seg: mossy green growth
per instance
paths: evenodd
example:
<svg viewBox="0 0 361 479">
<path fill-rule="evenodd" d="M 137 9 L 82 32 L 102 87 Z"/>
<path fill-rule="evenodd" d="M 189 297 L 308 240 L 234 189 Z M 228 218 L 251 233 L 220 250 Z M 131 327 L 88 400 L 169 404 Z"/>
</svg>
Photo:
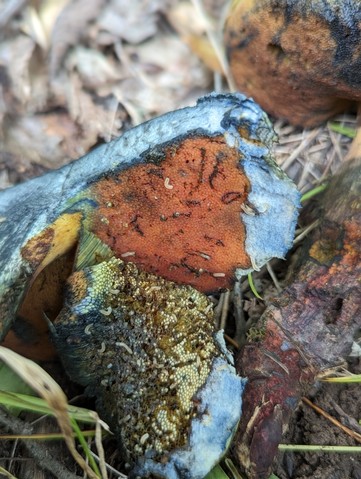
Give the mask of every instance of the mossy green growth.
<svg viewBox="0 0 361 479">
<path fill-rule="evenodd" d="M 264 340 L 266 333 L 266 328 L 264 324 L 258 324 L 251 327 L 250 328 L 247 333 L 247 342 L 252 343 L 257 342 L 261 342 Z"/>
</svg>

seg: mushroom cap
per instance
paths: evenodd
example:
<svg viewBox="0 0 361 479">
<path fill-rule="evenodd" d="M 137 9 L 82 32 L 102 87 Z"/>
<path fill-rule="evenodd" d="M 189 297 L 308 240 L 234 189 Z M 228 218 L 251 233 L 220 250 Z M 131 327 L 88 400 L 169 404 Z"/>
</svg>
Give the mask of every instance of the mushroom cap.
<svg viewBox="0 0 361 479">
<path fill-rule="evenodd" d="M 347 109 L 352 101 L 360 101 L 361 94 L 361 3 L 353 0 L 345 0 L 338 2 L 331 0 L 265 0 L 235 1 L 231 8 L 225 27 L 225 43 L 230 64 L 238 89 L 251 96 L 270 114 L 286 119 L 293 124 L 308 127 L 319 124 L 341 111 Z"/>
</svg>

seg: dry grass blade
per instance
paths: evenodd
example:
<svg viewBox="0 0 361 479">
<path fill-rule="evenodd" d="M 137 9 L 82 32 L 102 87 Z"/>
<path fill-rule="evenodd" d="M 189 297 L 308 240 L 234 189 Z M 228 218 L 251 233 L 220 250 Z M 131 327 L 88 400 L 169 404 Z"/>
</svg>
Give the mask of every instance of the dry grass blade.
<svg viewBox="0 0 361 479">
<path fill-rule="evenodd" d="M 106 466 L 105 455 L 102 440 L 102 427 L 101 422 L 99 419 L 98 415 L 94 413 L 94 416 L 96 427 L 95 442 L 99 457 L 99 466 L 102 476 L 103 479 L 107 479 L 108 477 Z"/>
<path fill-rule="evenodd" d="M 318 413 L 327 419 L 333 424 L 338 427 L 343 431 L 350 436 L 355 440 L 360 443 L 361 443 L 361 434 L 360 434 L 345 426 L 340 422 L 332 416 L 322 409 L 311 402 L 308 398 L 304 397 L 303 396 L 302 401 L 308 405 Z"/>
<path fill-rule="evenodd" d="M 6 363 L 10 367 L 45 400 L 54 413 L 59 425 L 61 431 L 64 435 L 65 442 L 74 459 L 88 475 L 92 479 L 98 479 L 98 477 L 88 465 L 76 449 L 75 442 L 73 436 L 73 432 L 67 408 L 68 404 L 66 396 L 58 384 L 37 364 L 0 345 L 0 359 Z"/>
<path fill-rule="evenodd" d="M 296 149 L 294 149 L 287 159 L 282 163 L 282 169 L 287 170 L 290 166 L 301 153 L 302 151 L 306 149 L 309 144 L 320 134 L 321 130 L 321 128 L 317 128 L 306 133 L 305 137 L 301 142 Z"/>
<path fill-rule="evenodd" d="M 233 92 L 237 90 L 236 86 L 231 73 L 221 42 L 217 37 L 204 10 L 201 0 L 191 0 L 191 2 L 194 6 L 198 14 L 203 20 L 206 27 L 206 34 L 209 41 L 213 49 L 222 69 L 224 75 L 227 81 L 228 86 L 229 90 Z"/>
<path fill-rule="evenodd" d="M 3 440 L 15 440 L 19 439 L 24 440 L 35 440 L 44 441 L 64 439 L 64 435 L 60 433 L 34 433 L 30 434 L 1 434 L 0 439 Z M 96 434 L 96 430 L 90 430 L 86 431 L 82 431 L 82 435 L 85 437 L 89 437 L 93 438 Z M 74 438 L 75 436 L 74 432 L 73 434 Z"/>
<path fill-rule="evenodd" d="M 278 293 L 282 292 L 282 288 L 272 267 L 269 262 L 266 264 L 266 268 L 272 280 L 274 285 L 276 288 Z"/>
<path fill-rule="evenodd" d="M 105 466 L 107 470 L 113 474 L 116 478 L 117 479 L 128 479 L 128 476 L 124 474 L 118 470 L 111 466 L 107 463 L 105 463 Z M 90 451 L 92 456 L 99 462 L 100 462 L 100 460 L 99 456 L 94 453 L 95 452 Z"/>
<path fill-rule="evenodd" d="M 309 233 L 319 225 L 319 220 L 315 220 L 315 221 L 303 229 L 295 238 L 293 242 L 293 246 L 294 245 L 298 243 L 304 239 Z"/>
</svg>

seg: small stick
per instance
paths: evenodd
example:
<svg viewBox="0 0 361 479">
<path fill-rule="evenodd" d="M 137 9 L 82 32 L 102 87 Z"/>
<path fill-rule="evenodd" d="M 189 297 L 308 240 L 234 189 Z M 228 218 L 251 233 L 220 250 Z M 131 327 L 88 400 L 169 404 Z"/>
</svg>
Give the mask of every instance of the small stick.
<svg viewBox="0 0 361 479">
<path fill-rule="evenodd" d="M 266 262 L 266 267 L 269 274 L 276 288 L 278 293 L 279 293 L 283 290 L 282 289 L 275 273 L 269 262 L 267 264 Z"/>
<path fill-rule="evenodd" d="M 223 330 L 225 329 L 226 323 L 227 318 L 229 309 L 229 302 L 230 292 L 228 289 L 224 294 L 224 298 L 223 300 L 221 316 L 220 321 L 220 329 Z"/>
<path fill-rule="evenodd" d="M 225 334 L 224 333 L 224 337 L 226 341 L 238 350 L 240 349 L 240 347 L 238 343 L 232 338 L 229 335 Z"/>
<path fill-rule="evenodd" d="M 61 464 L 58 460 L 54 458 L 44 446 L 34 441 L 22 441 L 25 447 L 39 466 L 43 469 L 53 474 L 60 479 L 81 479 L 79 476 L 72 473 Z M 27 423 L 6 413 L 1 407 L 0 410 L 0 424 L 5 428 L 11 431 L 15 434 L 32 434 L 32 427 Z"/>
<path fill-rule="evenodd" d="M 233 295 L 233 299 L 236 331 L 235 336 L 235 340 L 239 346 L 239 347 L 244 345 L 246 341 L 247 326 L 244 315 L 242 304 L 242 290 L 240 280 L 236 280 L 234 284 Z"/>
<path fill-rule="evenodd" d="M 302 401 L 308 405 L 321 415 L 327 419 L 336 426 L 338 427 L 355 440 L 360 443 L 361 443 L 361 434 L 358 433 L 345 426 L 340 422 L 321 408 L 317 406 L 313 403 L 307 398 L 306 397 L 302 397 Z"/>
</svg>

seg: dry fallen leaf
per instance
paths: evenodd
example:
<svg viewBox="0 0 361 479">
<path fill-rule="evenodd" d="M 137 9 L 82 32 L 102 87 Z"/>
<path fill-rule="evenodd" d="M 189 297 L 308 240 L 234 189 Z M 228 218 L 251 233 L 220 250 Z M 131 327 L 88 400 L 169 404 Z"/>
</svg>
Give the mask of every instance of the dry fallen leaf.
<svg viewBox="0 0 361 479">
<path fill-rule="evenodd" d="M 149 38 L 154 36 L 157 32 L 160 13 L 167 7 L 168 0 L 152 0 L 134 1 L 130 2 L 127 0 L 112 0 L 103 8 L 98 21 L 98 28 L 111 34 L 117 39 L 121 39 L 132 44 L 138 44 Z"/>
<path fill-rule="evenodd" d="M 56 75 L 69 48 L 77 44 L 83 33 L 87 28 L 88 24 L 98 16 L 104 4 L 105 0 L 74 0 L 64 8 L 56 20 L 51 36 L 51 45 L 49 62 L 50 66 L 50 73 L 53 79 Z"/>
</svg>

